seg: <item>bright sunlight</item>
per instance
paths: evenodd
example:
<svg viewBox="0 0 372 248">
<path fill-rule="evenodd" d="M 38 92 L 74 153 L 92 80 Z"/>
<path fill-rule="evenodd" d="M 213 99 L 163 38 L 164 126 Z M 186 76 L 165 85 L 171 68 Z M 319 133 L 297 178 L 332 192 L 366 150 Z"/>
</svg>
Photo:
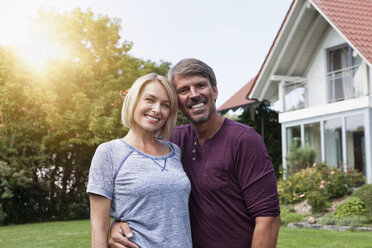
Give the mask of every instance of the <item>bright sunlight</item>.
<svg viewBox="0 0 372 248">
<path fill-rule="evenodd" d="M 10 10 L 6 13 L 3 13 L 0 19 L 0 33 L 5 34 L 0 40 L 0 45 L 5 45 L 14 48 L 22 63 L 33 71 L 38 73 L 44 71 L 50 63 L 64 59 L 69 59 L 68 50 L 61 43 L 54 39 L 48 31 L 46 27 L 39 24 L 34 19 L 37 14 L 38 9 L 43 8 L 44 1 L 38 0 L 40 1 L 32 1 L 35 6 L 28 6 L 29 2 L 25 0 L 22 8 L 18 8 L 16 13 L 11 10 L 15 9 L 15 2 L 9 1 L 2 3 L 2 8 Z"/>
<path fill-rule="evenodd" d="M 21 57 L 26 64 L 27 65 L 36 70 L 39 71 L 43 70 L 48 64 L 54 61 L 68 58 L 68 54 L 66 49 L 60 44 L 49 36 L 48 32 L 41 27 L 35 25 L 27 31 L 26 30 L 25 41 L 21 42 L 15 46 L 19 52 Z"/>
</svg>

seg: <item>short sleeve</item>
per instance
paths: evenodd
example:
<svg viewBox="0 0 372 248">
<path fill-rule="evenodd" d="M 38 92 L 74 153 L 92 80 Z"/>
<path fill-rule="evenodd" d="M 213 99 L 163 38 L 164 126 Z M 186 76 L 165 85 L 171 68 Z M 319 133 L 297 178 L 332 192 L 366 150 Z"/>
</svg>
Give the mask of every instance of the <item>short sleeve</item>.
<svg viewBox="0 0 372 248">
<path fill-rule="evenodd" d="M 280 212 L 279 202 L 277 188 L 277 184 L 275 175 L 271 160 L 267 152 L 267 150 L 260 136 L 252 129 L 245 132 L 240 138 L 238 147 L 236 153 L 235 173 L 241 188 L 242 192 L 249 214 L 254 218 L 260 216 L 278 216 Z"/>
<path fill-rule="evenodd" d="M 113 164 L 110 155 L 109 150 L 102 144 L 97 148 L 92 160 L 89 175 L 87 190 L 87 193 L 91 193 L 103 196 L 107 198 L 112 200 L 113 193 L 114 189 L 114 181 Z"/>
</svg>

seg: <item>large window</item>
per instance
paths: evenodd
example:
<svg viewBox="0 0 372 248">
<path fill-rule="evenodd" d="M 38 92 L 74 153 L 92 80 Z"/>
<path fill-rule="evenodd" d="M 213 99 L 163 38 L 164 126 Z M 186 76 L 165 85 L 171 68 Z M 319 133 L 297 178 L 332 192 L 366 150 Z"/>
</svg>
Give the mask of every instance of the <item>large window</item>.
<svg viewBox="0 0 372 248">
<path fill-rule="evenodd" d="M 315 150 L 316 154 L 316 159 L 315 157 L 316 162 L 321 162 L 321 144 L 320 127 L 320 123 L 318 122 L 315 123 L 307 124 L 304 125 L 305 137 L 305 144 L 307 144 Z"/>
<path fill-rule="evenodd" d="M 290 152 L 290 148 L 292 145 L 301 146 L 301 127 L 299 126 L 294 126 L 286 129 L 286 134 L 287 150 L 287 154 L 291 153 Z"/>
<path fill-rule="evenodd" d="M 340 46 L 335 47 L 328 50 L 328 90 L 329 102 L 334 102 L 343 100 L 353 98 L 362 93 L 363 89 L 362 90 L 361 80 L 354 80 L 360 78 L 360 75 L 356 76 L 358 72 L 361 61 L 360 57 L 355 53 L 351 47 L 345 44 Z"/>
<path fill-rule="evenodd" d="M 342 168 L 342 157 L 343 159 L 342 150 L 342 126 L 341 117 L 340 119 L 336 119 L 324 121 L 324 133 L 325 155 L 325 159 L 327 164 L 332 167 L 332 166 L 336 166 L 340 168 Z"/>
<path fill-rule="evenodd" d="M 362 172 L 365 171 L 366 162 L 365 145 L 364 122 L 363 115 L 356 115 L 354 116 L 346 117 L 346 133 L 347 155 L 347 164 L 348 168 L 352 168 Z"/>
<path fill-rule="evenodd" d="M 351 98 L 353 93 L 352 90 L 352 84 L 350 76 L 345 73 L 345 69 L 351 66 L 350 57 L 350 50 L 348 46 L 343 46 L 345 47 L 340 47 L 329 51 L 329 61 L 328 59 L 329 65 L 329 73 L 330 71 L 329 78 L 329 98 L 330 102 L 338 101 L 342 100 L 346 98 Z"/>
<path fill-rule="evenodd" d="M 344 116 L 339 118 L 324 120 L 320 120 L 319 122 L 305 123 L 295 126 L 288 127 L 285 129 L 286 133 L 286 140 L 287 144 L 286 151 L 286 155 L 290 154 L 292 145 L 299 147 L 303 144 L 312 147 L 316 153 L 315 162 L 325 162 L 329 167 L 346 168 L 353 169 L 366 174 L 366 149 L 365 128 L 365 115 L 360 113 L 354 115 Z"/>
</svg>

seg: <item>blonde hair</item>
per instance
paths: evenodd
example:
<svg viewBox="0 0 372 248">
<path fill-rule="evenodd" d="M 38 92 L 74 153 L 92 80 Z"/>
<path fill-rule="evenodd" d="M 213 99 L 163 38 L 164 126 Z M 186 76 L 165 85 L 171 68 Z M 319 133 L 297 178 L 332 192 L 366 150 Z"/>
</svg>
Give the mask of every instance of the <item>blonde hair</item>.
<svg viewBox="0 0 372 248">
<path fill-rule="evenodd" d="M 174 86 L 170 83 L 168 79 L 163 76 L 159 75 L 155 73 L 151 73 L 142 76 L 137 79 L 132 86 L 128 92 L 123 102 L 121 117 L 122 123 L 126 127 L 131 129 L 133 122 L 134 111 L 136 107 L 139 96 L 142 90 L 147 83 L 154 82 L 159 82 L 163 85 L 167 92 L 169 99 L 169 116 L 166 122 L 163 127 L 156 131 L 154 135 L 155 137 L 164 141 L 168 139 L 173 131 L 176 124 L 177 116 L 177 96 L 175 92 Z"/>
</svg>

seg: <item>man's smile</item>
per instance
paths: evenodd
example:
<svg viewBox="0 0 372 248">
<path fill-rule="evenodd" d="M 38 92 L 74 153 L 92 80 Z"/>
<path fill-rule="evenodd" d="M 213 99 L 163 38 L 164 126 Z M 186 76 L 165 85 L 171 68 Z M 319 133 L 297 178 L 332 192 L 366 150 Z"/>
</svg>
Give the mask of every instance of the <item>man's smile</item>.
<svg viewBox="0 0 372 248">
<path fill-rule="evenodd" d="M 192 109 L 196 109 L 204 106 L 206 104 L 204 103 L 199 103 L 191 106 Z"/>
</svg>

